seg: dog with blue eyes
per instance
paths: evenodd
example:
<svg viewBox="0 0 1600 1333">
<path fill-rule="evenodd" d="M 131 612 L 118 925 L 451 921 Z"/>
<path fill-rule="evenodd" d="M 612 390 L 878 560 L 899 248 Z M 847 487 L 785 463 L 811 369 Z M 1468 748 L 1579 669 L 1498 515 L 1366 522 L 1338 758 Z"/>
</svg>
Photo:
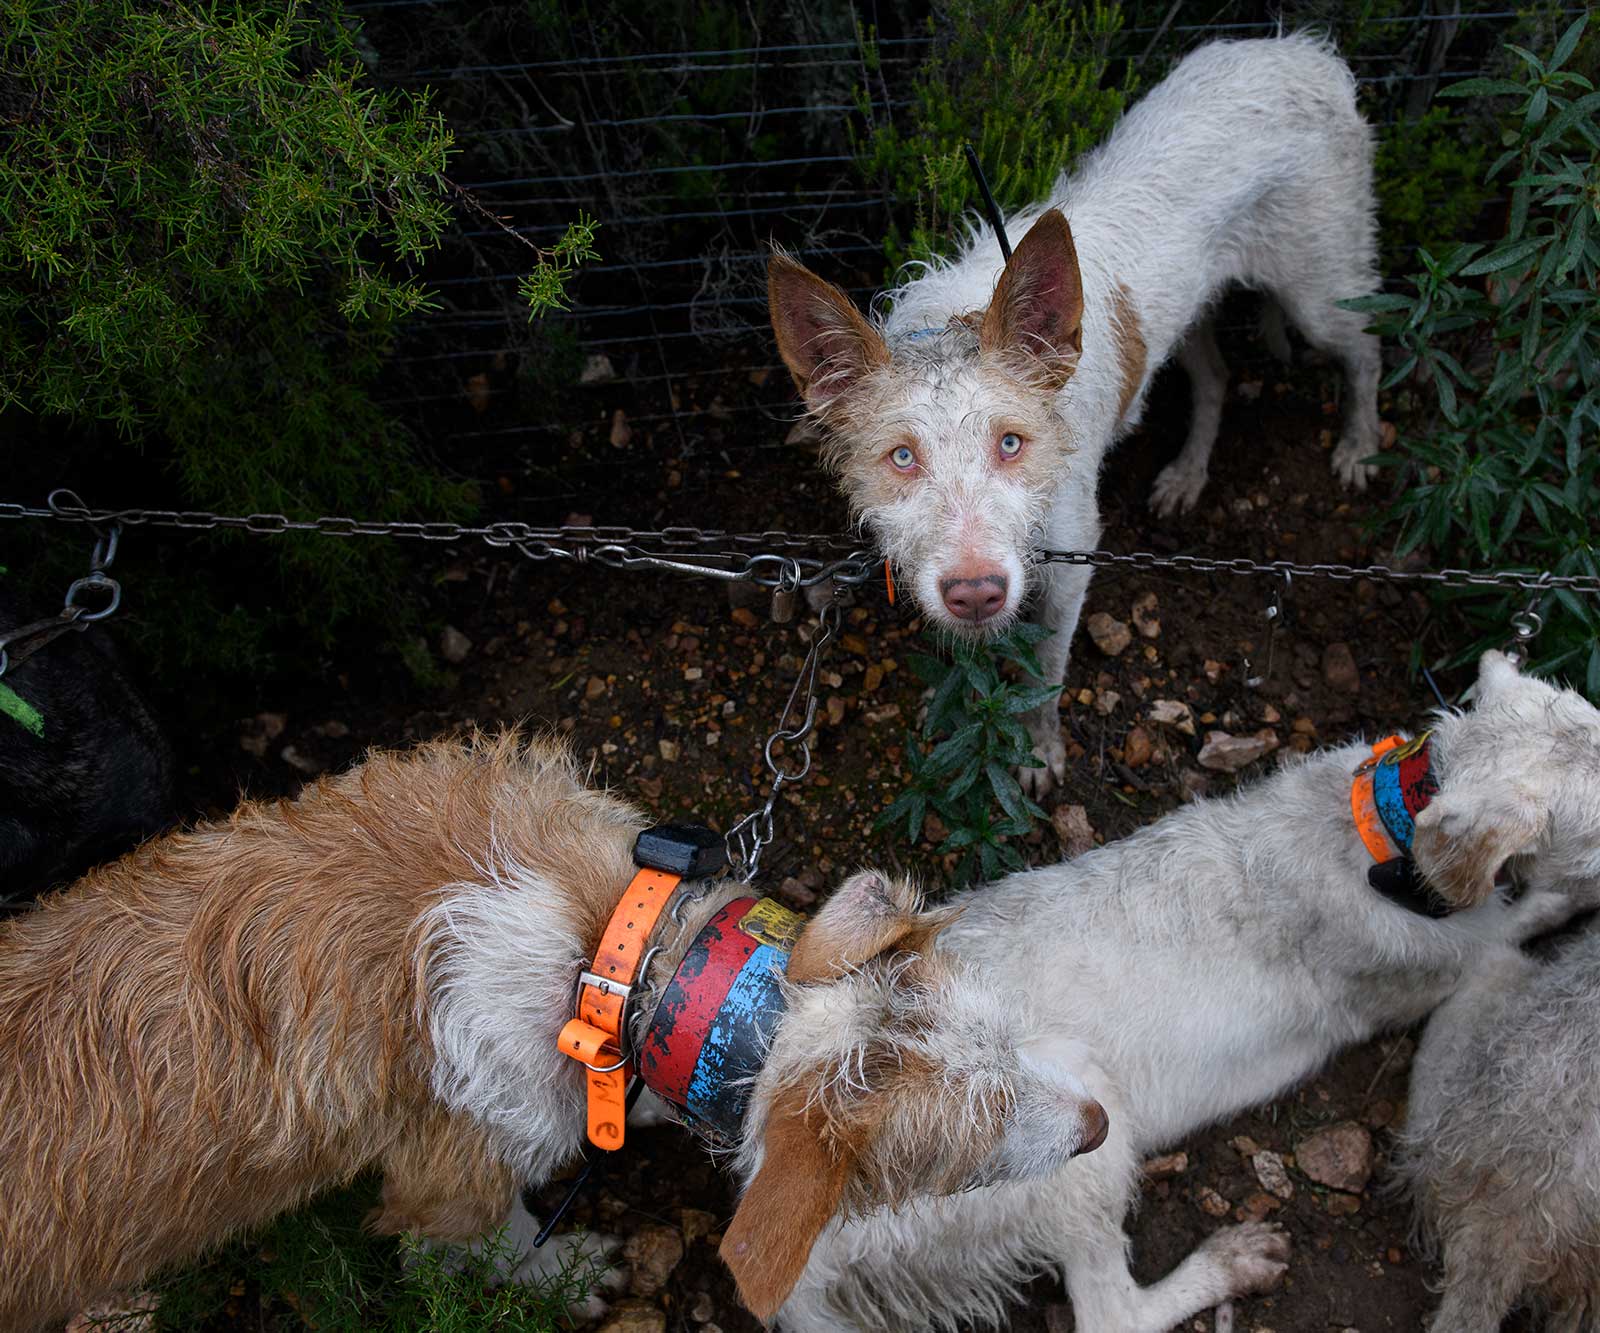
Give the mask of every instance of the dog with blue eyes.
<svg viewBox="0 0 1600 1333">
<path fill-rule="evenodd" d="M 1098 474 L 1114 442 L 1137 426 L 1154 372 L 1170 358 L 1182 363 L 1194 387 L 1191 426 L 1181 454 L 1156 479 L 1150 502 L 1161 516 L 1192 508 L 1205 484 L 1226 390 L 1226 370 L 1210 326 L 1210 311 L 1226 288 L 1237 283 L 1268 293 L 1270 315 L 1285 315 L 1315 348 L 1340 361 L 1347 378 L 1343 436 L 1331 459 L 1341 481 L 1362 489 L 1379 446 L 1379 346 L 1362 317 L 1336 304 L 1377 289 L 1371 132 L 1357 110 L 1352 72 L 1324 43 L 1305 37 L 1207 44 L 1184 60 L 1044 202 L 1005 222 L 1018 247 L 1007 262 L 993 228 L 978 227 L 956 261 L 933 264 L 881 299 L 882 317 L 870 322 L 843 292 L 780 253 L 769 264 L 769 302 L 778 348 L 825 440 L 825 458 L 928 622 L 949 633 L 982 639 L 1004 631 L 1035 593 L 1035 620 L 1055 633 L 1039 647 L 1045 684 L 1062 682 L 1091 571 L 1085 566 L 1036 564 L 1035 548 L 1089 550 L 1099 543 Z M 1065 748 L 1053 700 L 1026 716 L 1041 767 L 1020 774 L 1034 796 L 1065 777 Z M 1273 320 L 1278 352 L 1288 355 L 1281 320 Z"/>
</svg>

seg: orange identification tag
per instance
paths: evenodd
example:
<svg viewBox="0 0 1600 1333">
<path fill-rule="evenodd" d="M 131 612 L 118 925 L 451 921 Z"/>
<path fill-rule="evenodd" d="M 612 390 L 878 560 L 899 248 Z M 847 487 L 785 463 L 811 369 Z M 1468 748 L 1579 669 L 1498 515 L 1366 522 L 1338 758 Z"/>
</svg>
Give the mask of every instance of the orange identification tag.
<svg viewBox="0 0 1600 1333">
<path fill-rule="evenodd" d="M 896 601 L 896 595 L 892 572 L 891 561 L 887 558 L 884 563 L 885 580 L 888 602 L 892 607 Z"/>
<path fill-rule="evenodd" d="M 636 871 L 610 919 L 592 965 L 579 987 L 578 1016 L 567 1022 L 558 1038 L 558 1050 L 587 1066 L 588 1140 L 600 1149 L 615 1150 L 624 1145 L 627 1077 L 622 1052 L 622 1030 L 627 998 L 654 926 L 681 880 L 681 875 L 647 868 Z"/>
</svg>

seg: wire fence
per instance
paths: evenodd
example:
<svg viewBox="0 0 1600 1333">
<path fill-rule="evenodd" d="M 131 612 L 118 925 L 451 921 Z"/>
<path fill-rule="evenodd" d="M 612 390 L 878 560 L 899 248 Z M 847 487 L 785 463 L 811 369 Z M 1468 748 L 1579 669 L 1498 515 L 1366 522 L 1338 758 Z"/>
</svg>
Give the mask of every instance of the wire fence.
<svg viewBox="0 0 1600 1333">
<path fill-rule="evenodd" d="M 668 429 L 681 446 L 711 431 L 748 447 L 780 444 L 797 412 L 764 317 L 766 257 L 775 241 L 865 302 L 884 282 L 887 223 L 907 208 L 861 170 L 856 150 L 868 122 L 905 124 L 915 74 L 933 41 L 925 31 L 875 33 L 869 54 L 854 10 L 816 0 L 791 9 L 798 18 L 763 42 L 732 19 L 699 46 L 687 39 L 638 50 L 640 31 L 600 30 L 568 16 L 542 29 L 532 6 L 465 6 L 440 0 L 356 0 L 382 79 L 402 88 L 428 87 L 457 134 L 462 153 L 453 173 L 505 227 L 464 223 L 420 274 L 438 297 L 438 309 L 401 333 L 383 403 L 406 416 L 429 444 L 471 471 L 475 446 L 606 430 L 619 409 L 632 429 Z M 1528 13 L 1500 6 L 1474 13 L 1422 0 L 1417 12 L 1364 20 L 1362 40 L 1348 50 L 1368 116 L 1380 128 L 1423 110 L 1439 84 L 1484 71 Z M 1175 4 L 1124 5 L 1130 21 L 1118 38 L 1148 88 L 1170 62 L 1209 38 L 1261 36 L 1296 26 L 1336 27 L 1348 16 L 1318 0 L 1277 13 L 1243 0 L 1219 0 L 1202 16 Z M 516 290 L 530 259 L 520 240 L 548 246 L 581 211 L 599 219 L 602 261 L 577 276 L 571 308 L 531 326 Z M 1235 364 L 1261 358 L 1252 319 L 1223 325 Z M 580 474 L 592 461 L 578 451 L 564 459 L 546 448 L 538 463 L 542 478 Z M 1548 21 L 1580 11 L 1556 6 Z"/>
</svg>

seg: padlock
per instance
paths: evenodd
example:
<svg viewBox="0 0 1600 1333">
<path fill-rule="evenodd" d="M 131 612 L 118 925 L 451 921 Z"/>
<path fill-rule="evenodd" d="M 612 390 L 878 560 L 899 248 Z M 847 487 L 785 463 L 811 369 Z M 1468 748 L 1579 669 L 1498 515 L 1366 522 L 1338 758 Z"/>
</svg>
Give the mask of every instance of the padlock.
<svg viewBox="0 0 1600 1333">
<path fill-rule="evenodd" d="M 771 620 L 777 624 L 789 624 L 795 619 L 797 600 L 797 588 L 780 583 L 773 590 L 770 613 Z"/>
</svg>

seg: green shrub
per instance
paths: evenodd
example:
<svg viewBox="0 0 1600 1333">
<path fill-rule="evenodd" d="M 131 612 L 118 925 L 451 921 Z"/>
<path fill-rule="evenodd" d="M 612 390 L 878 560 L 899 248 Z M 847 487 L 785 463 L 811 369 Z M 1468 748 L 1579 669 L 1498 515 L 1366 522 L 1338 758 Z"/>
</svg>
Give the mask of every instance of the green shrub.
<svg viewBox="0 0 1600 1333">
<path fill-rule="evenodd" d="M 866 177 L 880 183 L 888 199 L 911 207 L 910 231 L 902 231 L 899 217 L 892 221 L 884 248 L 891 267 L 950 253 L 961 238 L 957 226 L 966 211 L 981 207 L 981 197 L 964 160 L 963 145 L 973 143 L 1001 209 L 1015 209 L 1044 199 L 1062 173 L 1110 132 L 1135 84 L 1131 73 L 1105 88 L 1112 44 L 1122 24 L 1121 6 L 1096 0 L 1088 6 L 1053 0 L 1027 4 L 1014 0 L 948 0 L 927 20 L 933 48 L 911 83 L 911 106 L 899 124 L 878 109 L 865 89 L 856 96 L 868 129 L 855 142 L 858 164 Z M 880 52 L 870 32 L 861 37 L 870 78 L 881 70 Z"/>
<path fill-rule="evenodd" d="M 1024 794 L 1011 769 L 1041 765 L 1019 715 L 1056 698 L 1062 687 L 1025 684 L 1005 678 L 1001 663 L 1011 663 L 1037 676 L 1043 674 L 1034 649 L 1052 632 L 1024 621 L 990 643 L 956 641 L 951 662 L 914 652 L 907 660 L 918 676 L 933 689 L 920 739 L 909 733 L 904 744 L 911 785 L 876 820 L 880 830 L 904 821 L 912 843 L 920 836 L 930 808 L 945 822 L 949 833 L 936 850 L 940 853 L 963 852 L 956 876 L 958 884 L 1021 868 L 1022 858 L 1005 839 L 1026 834 L 1045 813 Z M 922 744 L 941 737 L 926 755 Z"/>
<path fill-rule="evenodd" d="M 1434 399 L 1380 463 L 1401 468 L 1403 488 L 1380 520 L 1396 532 L 1401 555 L 1427 543 L 1444 560 L 1597 575 L 1595 515 L 1600 512 L 1600 453 L 1592 445 L 1600 419 L 1600 175 L 1594 156 L 1600 137 L 1600 98 L 1587 78 L 1564 67 L 1584 34 L 1586 15 L 1566 29 L 1548 62 L 1517 46 L 1518 78 L 1471 78 L 1443 90 L 1444 98 L 1514 98 L 1501 152 L 1485 178 L 1511 191 L 1505 232 L 1494 243 L 1462 242 L 1437 255 L 1421 249 L 1414 295 L 1386 294 L 1346 303 L 1378 315 L 1375 331 L 1400 343 L 1405 357 L 1386 382 L 1390 387 L 1415 378 Z M 1600 700 L 1600 607 L 1562 590 L 1543 595 L 1538 608 L 1545 621 L 1535 666 L 1577 674 Z M 1508 618 L 1527 598 L 1523 593 L 1472 590 L 1455 596 L 1481 637 L 1453 660 L 1459 662 L 1504 639 Z"/>
<path fill-rule="evenodd" d="M 99 465 L 120 436 L 166 479 L 145 489 L 161 507 L 381 518 L 451 518 L 470 512 L 473 493 L 421 457 L 406 429 L 376 406 L 371 388 L 400 320 L 432 303 L 408 269 L 436 246 L 452 215 L 445 169 L 452 136 L 424 94 L 381 93 L 371 88 L 356 48 L 359 33 L 337 4 L 155 3 L 150 0 L 0 0 L 0 407 L 4 428 Z M 364 614 L 400 637 L 415 615 L 415 600 L 395 592 L 400 558 L 380 543 L 311 540 L 256 545 L 263 568 L 220 570 L 173 545 L 162 576 L 145 574 L 170 614 L 148 624 L 163 672 L 200 662 L 225 668 L 260 668 L 273 633 L 285 620 L 299 628 L 289 641 L 322 648 L 345 619 Z M 558 305 L 574 264 L 592 256 L 593 223 L 584 217 L 553 250 L 532 253 L 524 294 L 538 310 Z M 125 495 L 95 493 L 90 503 L 129 504 Z"/>
<path fill-rule="evenodd" d="M 1432 107 L 1414 119 L 1402 115 L 1380 132 L 1375 159 L 1375 182 L 1380 232 L 1380 270 L 1388 273 L 1412 262 L 1412 254 L 1420 247 L 1431 251 L 1472 230 L 1492 193 L 1482 180 L 1487 147 L 1470 134 L 1464 133 L 1461 117 L 1445 107 Z"/>
<path fill-rule="evenodd" d="M 325 1333 L 549 1333 L 568 1326 L 566 1307 L 584 1297 L 601 1275 L 586 1260 L 576 1260 L 554 1278 L 526 1284 L 494 1285 L 494 1259 L 508 1253 L 503 1235 L 486 1239 L 477 1256 L 429 1250 L 411 1239 L 375 1236 L 361 1222 L 377 1199 L 377 1180 L 365 1177 L 350 1188 L 332 1192 L 252 1236 L 233 1242 L 198 1264 L 151 1284 L 157 1329 L 187 1332 L 226 1318 L 229 1327 L 263 1324 L 281 1329 L 299 1326 Z M 263 1313 L 251 1318 L 240 1307 L 245 1296 Z M 549 1244 L 560 1247 L 564 1238 L 557 1235 Z"/>
</svg>

